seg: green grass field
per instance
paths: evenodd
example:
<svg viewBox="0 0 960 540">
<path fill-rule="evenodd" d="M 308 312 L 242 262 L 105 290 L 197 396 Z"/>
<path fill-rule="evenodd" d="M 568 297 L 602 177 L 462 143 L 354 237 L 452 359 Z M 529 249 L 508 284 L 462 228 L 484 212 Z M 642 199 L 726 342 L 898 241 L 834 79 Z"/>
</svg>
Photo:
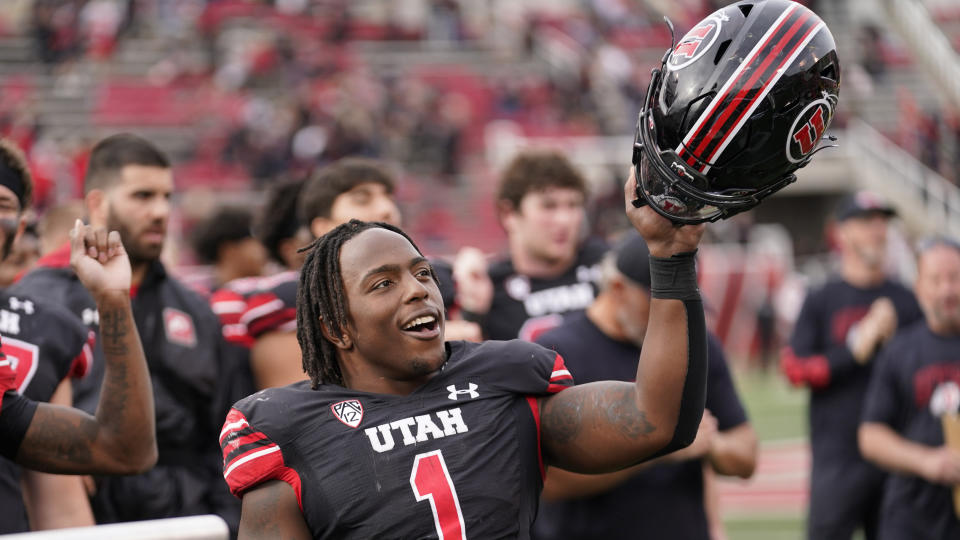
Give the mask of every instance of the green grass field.
<svg viewBox="0 0 960 540">
<path fill-rule="evenodd" d="M 807 392 L 791 388 L 777 371 L 773 370 L 766 374 L 754 371 L 737 374 L 736 381 L 741 398 L 761 442 L 805 439 L 807 435 L 806 412 Z M 727 516 L 724 520 L 729 540 L 797 540 L 804 537 L 803 515 L 801 509 L 791 513 L 764 514 L 759 512 L 755 514 L 739 512 L 735 517 Z"/>
</svg>

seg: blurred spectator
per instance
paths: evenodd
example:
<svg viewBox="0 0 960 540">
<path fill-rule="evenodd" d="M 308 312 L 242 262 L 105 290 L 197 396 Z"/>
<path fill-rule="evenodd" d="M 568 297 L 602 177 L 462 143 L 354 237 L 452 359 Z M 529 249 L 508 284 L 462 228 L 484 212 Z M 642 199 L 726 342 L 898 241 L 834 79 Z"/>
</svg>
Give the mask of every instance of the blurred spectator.
<svg viewBox="0 0 960 540">
<path fill-rule="evenodd" d="M 899 331 L 887 347 L 880 353 L 870 386 L 859 430 L 860 449 L 867 459 L 892 473 L 884 491 L 880 525 L 884 538 L 894 540 L 933 540 L 960 537 L 960 525 L 954 500 L 960 481 L 960 437 L 951 442 L 946 430 L 960 434 L 960 421 L 957 416 L 960 403 L 960 362 L 957 355 L 960 345 L 960 244 L 948 239 L 936 239 L 921 248 L 916 291 L 925 319 Z"/>
<path fill-rule="evenodd" d="M 213 265 L 213 281 L 209 289 L 214 291 L 232 280 L 263 275 L 267 258 L 266 248 L 254 237 L 252 227 L 253 215 L 246 209 L 230 207 L 222 207 L 214 212 L 202 222 L 196 225 L 193 232 L 193 247 L 201 264 Z"/>
<path fill-rule="evenodd" d="M 788 347 L 784 349 L 781 360 L 785 374 L 793 384 L 810 387 L 809 425 L 812 451 L 812 465 L 807 536 L 810 540 L 848 539 L 861 527 L 867 539 L 876 538 L 884 474 L 863 460 L 857 447 L 856 433 L 876 353 L 895 331 L 915 322 L 921 315 L 913 294 L 901 284 L 890 279 L 886 274 L 887 224 L 896 211 L 875 195 L 867 192 L 858 192 L 843 199 L 836 209 L 836 236 L 840 252 L 840 275 L 818 289 L 809 292 L 803 304 Z"/>
</svg>

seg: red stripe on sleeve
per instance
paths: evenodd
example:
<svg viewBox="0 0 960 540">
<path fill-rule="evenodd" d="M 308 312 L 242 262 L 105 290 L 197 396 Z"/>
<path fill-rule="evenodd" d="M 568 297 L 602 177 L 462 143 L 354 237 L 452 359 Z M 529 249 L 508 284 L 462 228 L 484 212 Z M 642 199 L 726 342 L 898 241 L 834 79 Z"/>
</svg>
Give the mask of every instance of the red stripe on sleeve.
<svg viewBox="0 0 960 540">
<path fill-rule="evenodd" d="M 288 483 L 294 490 L 302 512 L 302 485 L 298 472 L 285 464 L 281 448 L 261 432 L 255 430 L 247 421 L 242 412 L 232 408 L 228 415 L 220 438 L 224 457 L 224 468 L 223 475 L 231 492 L 240 499 L 246 492 L 268 480 L 278 479 Z M 226 461 L 227 457 L 235 450 L 244 445 L 260 441 L 267 443 L 255 447 Z M 230 434 L 238 434 L 242 431 L 247 431 L 245 435 L 231 439 Z"/>
<path fill-rule="evenodd" d="M 80 353 L 73 359 L 68 373 L 68 377 L 77 379 L 85 377 L 89 372 L 93 362 L 93 350 L 96 340 L 96 335 L 94 331 L 89 331 L 87 341 L 83 346 Z"/>
</svg>

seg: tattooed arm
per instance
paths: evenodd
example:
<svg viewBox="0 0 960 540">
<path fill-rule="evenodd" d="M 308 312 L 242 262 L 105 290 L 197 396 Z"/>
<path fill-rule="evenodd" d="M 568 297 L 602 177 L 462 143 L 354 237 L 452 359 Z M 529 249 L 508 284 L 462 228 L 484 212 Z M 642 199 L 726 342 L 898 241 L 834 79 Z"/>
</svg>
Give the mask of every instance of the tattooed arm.
<svg viewBox="0 0 960 540">
<path fill-rule="evenodd" d="M 239 540 L 265 540 L 281 538 L 295 540 L 301 539 L 306 540 L 310 539 L 311 535 L 301 512 L 294 492 L 290 485 L 282 481 L 274 480 L 262 484 L 244 494 L 242 500 L 242 510 L 239 534 Z"/>
<path fill-rule="evenodd" d="M 687 446 L 693 441 L 703 412 L 706 387 L 706 334 L 702 306 L 693 284 L 680 300 L 674 290 L 661 294 L 656 290 L 652 290 L 649 321 L 634 383 L 606 381 L 577 386 L 540 400 L 542 455 L 547 463 L 575 472 L 596 473 L 618 470 L 655 456 Z M 677 227 L 647 207 L 635 208 L 629 203 L 635 196 L 635 179 L 631 172 L 625 191 L 628 218 L 645 239 L 652 256 L 662 258 L 695 251 L 703 231 L 702 225 Z M 655 278 L 652 289 L 659 287 Z"/>
<path fill-rule="evenodd" d="M 100 316 L 100 337 L 105 356 L 105 375 L 95 418 L 78 410 L 46 404 L 39 405 L 17 454 L 17 462 L 27 467 L 56 473 L 131 474 L 150 469 L 157 460 L 152 389 L 144 355 L 133 317 L 129 294 L 131 272 L 129 262 L 117 233 L 84 226 L 79 221 L 71 233 L 71 263 L 78 276 L 94 297 Z"/>
</svg>

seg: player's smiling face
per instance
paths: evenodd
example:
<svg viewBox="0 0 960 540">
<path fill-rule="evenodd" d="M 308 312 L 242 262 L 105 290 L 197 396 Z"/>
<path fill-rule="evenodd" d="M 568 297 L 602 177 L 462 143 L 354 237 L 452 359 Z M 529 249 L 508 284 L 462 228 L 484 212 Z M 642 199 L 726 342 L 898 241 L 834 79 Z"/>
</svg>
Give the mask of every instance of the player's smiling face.
<svg viewBox="0 0 960 540">
<path fill-rule="evenodd" d="M 347 333 L 352 345 L 341 356 L 342 361 L 360 364 L 343 368 L 354 376 L 367 376 L 399 382 L 422 382 L 441 367 L 445 359 L 442 299 L 429 262 L 400 234 L 381 228 L 367 229 L 343 244 L 340 254 L 340 263 L 347 300 L 348 318 Z M 356 387 L 359 381 L 351 380 L 349 385 Z"/>
</svg>

